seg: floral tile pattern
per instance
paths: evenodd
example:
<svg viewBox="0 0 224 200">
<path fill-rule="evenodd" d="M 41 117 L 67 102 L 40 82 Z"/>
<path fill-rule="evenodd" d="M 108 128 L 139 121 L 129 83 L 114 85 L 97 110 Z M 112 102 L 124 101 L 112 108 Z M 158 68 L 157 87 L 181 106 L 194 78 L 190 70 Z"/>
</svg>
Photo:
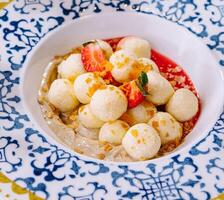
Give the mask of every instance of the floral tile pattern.
<svg viewBox="0 0 224 200">
<path fill-rule="evenodd" d="M 208 135 L 185 153 L 168 158 L 164 163 L 156 164 L 148 162 L 137 168 L 133 165 L 112 165 L 98 161 L 91 161 L 78 156 L 55 142 L 51 138 L 46 138 L 30 120 L 23 107 L 20 95 L 20 74 L 27 56 L 36 44 L 47 34 L 67 21 L 74 20 L 79 17 L 92 13 L 126 11 L 140 12 L 151 15 L 155 15 L 178 24 L 197 36 L 209 47 L 216 57 L 220 65 L 220 69 L 224 69 L 224 2 L 220 0 L 206 0 L 199 1 L 193 0 L 172 0 L 168 1 L 162 0 L 135 1 L 125 0 L 73 0 L 69 1 L 57 0 L 15 0 L 7 7 L 0 11 L 0 105 L 0 170 L 17 184 L 43 199 L 58 199 L 62 200 L 69 199 L 81 200 L 92 199 L 142 199 L 165 200 L 182 199 L 186 200 L 211 199 L 224 191 L 224 113 L 221 114 L 218 120 Z"/>
</svg>

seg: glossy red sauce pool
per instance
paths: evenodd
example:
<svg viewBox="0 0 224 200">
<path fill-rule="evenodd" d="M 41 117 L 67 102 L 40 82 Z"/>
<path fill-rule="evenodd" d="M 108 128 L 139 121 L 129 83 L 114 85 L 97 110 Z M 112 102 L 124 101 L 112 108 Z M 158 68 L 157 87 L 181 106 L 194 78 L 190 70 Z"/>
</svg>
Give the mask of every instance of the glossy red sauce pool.
<svg viewBox="0 0 224 200">
<path fill-rule="evenodd" d="M 199 117 L 200 113 L 200 101 L 199 96 L 190 78 L 182 68 L 176 63 L 167 57 L 163 55 L 156 51 L 157 50 L 152 49 L 151 54 L 151 58 L 157 65 L 159 69 L 161 74 L 171 83 L 175 91 L 176 90 L 180 88 L 186 88 L 190 90 L 198 97 L 199 101 L 199 109 L 196 115 L 190 120 L 183 123 L 183 136 L 182 140 L 189 132 L 191 132 L 197 121 Z M 115 50 L 118 43 L 122 38 L 123 37 L 119 38 L 107 39 L 106 41 L 112 46 L 113 50 Z"/>
<path fill-rule="evenodd" d="M 182 88 L 186 88 L 192 91 L 198 98 L 199 100 L 199 96 L 193 84 L 193 83 L 189 77 L 186 73 L 180 66 L 170 59 L 154 50 L 152 50 L 151 53 L 151 59 L 157 64 L 162 75 L 171 83 L 175 90 Z M 199 110 L 195 116 L 190 120 L 183 123 L 183 137 L 185 137 L 192 130 L 196 123 L 199 117 L 200 113 L 200 99 L 199 101 Z"/>
</svg>

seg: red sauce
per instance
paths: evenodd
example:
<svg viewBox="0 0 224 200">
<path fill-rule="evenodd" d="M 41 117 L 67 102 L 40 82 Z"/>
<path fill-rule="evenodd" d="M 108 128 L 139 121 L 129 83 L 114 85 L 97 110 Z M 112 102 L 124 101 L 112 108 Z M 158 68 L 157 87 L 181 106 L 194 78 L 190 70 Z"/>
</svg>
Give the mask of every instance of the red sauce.
<svg viewBox="0 0 224 200">
<path fill-rule="evenodd" d="M 111 46 L 113 50 L 114 51 L 115 51 L 118 43 L 123 37 L 117 37 L 119 38 L 106 39 L 105 41 L 109 43 Z"/>
<path fill-rule="evenodd" d="M 192 91 L 198 98 L 199 100 L 199 96 L 191 80 L 184 70 L 176 63 L 167 57 L 163 55 L 156 51 L 157 50 L 152 49 L 151 54 L 151 58 L 157 65 L 160 71 L 161 75 L 162 75 L 170 82 L 174 89 L 175 90 L 182 88 L 186 88 Z M 197 121 L 199 117 L 200 113 L 200 102 L 199 104 L 199 110 L 195 116 L 190 120 L 182 123 L 183 125 L 183 136 L 182 140 L 189 132 L 191 132 Z M 112 39 L 105 40 L 112 46 L 113 50 L 115 50 L 118 43 L 122 38 L 114 38 Z"/>
<path fill-rule="evenodd" d="M 151 59 L 156 63 L 159 68 L 161 74 L 171 83 L 175 90 L 182 88 L 187 88 L 197 95 L 196 89 L 195 88 L 191 80 L 186 73 L 180 66 L 170 59 L 154 50 L 152 50 L 151 53 Z"/>
<path fill-rule="evenodd" d="M 171 83 L 175 91 L 176 90 L 182 88 L 186 88 L 190 90 L 199 98 L 198 94 L 195 87 L 194 87 L 193 83 L 189 77 L 186 73 L 180 66 L 170 59 L 154 50 L 152 50 L 151 53 L 151 58 L 157 65 L 159 69 L 161 74 Z M 199 110 L 195 116 L 190 120 L 182 123 L 183 125 L 183 138 L 190 132 L 191 132 L 197 121 L 199 117 L 200 113 L 200 107 L 199 105 Z"/>
</svg>

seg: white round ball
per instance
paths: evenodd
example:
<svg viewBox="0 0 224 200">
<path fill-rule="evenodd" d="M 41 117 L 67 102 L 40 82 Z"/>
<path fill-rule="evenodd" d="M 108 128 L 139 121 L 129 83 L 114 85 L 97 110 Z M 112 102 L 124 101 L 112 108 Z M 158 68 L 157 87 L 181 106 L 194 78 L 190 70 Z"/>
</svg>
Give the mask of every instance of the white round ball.
<svg viewBox="0 0 224 200">
<path fill-rule="evenodd" d="M 153 70 L 159 73 L 159 69 L 155 62 L 148 58 L 144 58 L 145 57 L 141 58 L 138 58 L 137 62 L 143 67 L 141 68 L 145 68 L 145 71 L 149 71 Z"/>
<path fill-rule="evenodd" d="M 166 106 L 166 111 L 173 115 L 177 120 L 182 122 L 185 121 L 189 120 L 193 117 L 196 116 L 194 115 L 198 112 L 199 106 L 198 99 L 194 94 L 194 93 L 187 89 L 183 88 L 175 91 L 174 95 L 171 97 Z"/>
<path fill-rule="evenodd" d="M 182 136 L 182 127 L 179 122 L 177 122 L 175 118 L 168 113 L 164 112 L 159 112 L 154 115 L 154 117 L 149 121 L 149 125 L 153 127 L 159 134 L 161 141 L 162 144 L 165 144 L 172 141 L 176 140 L 180 140 Z"/>
<path fill-rule="evenodd" d="M 174 90 L 172 86 L 169 82 L 169 81 L 164 78 L 163 76 L 158 73 L 154 71 L 151 71 L 147 73 L 148 80 L 147 89 L 147 90 L 149 94 L 146 98 L 146 99 L 156 105 L 162 105 L 166 103 L 173 94 L 174 92 Z"/>
<path fill-rule="evenodd" d="M 71 83 L 66 79 L 58 79 L 54 80 L 50 87 L 48 94 L 48 98 L 49 102 L 55 106 L 58 109 L 63 112 L 67 112 L 71 111 L 79 105 L 79 102 L 76 97 Z"/>
<path fill-rule="evenodd" d="M 128 154 L 133 158 L 137 160 L 144 160 L 149 159 L 155 156 L 158 152 L 160 148 L 161 144 L 160 138 L 158 134 L 153 128 L 148 125 L 144 123 L 140 123 L 133 126 L 128 130 L 122 141 L 122 145 Z"/>
<path fill-rule="evenodd" d="M 120 145 L 124 136 L 129 128 L 129 125 L 123 121 L 119 120 L 116 120 L 112 122 L 108 122 L 103 125 L 100 130 L 99 135 L 99 141 L 104 142 L 108 142 L 115 145 Z"/>
<path fill-rule="evenodd" d="M 90 103 L 91 98 L 95 91 L 101 87 L 101 86 L 105 84 L 102 78 L 99 76 L 93 73 L 89 72 L 90 73 L 81 74 L 83 75 L 78 76 L 74 82 L 74 88 L 75 94 L 78 99 L 81 103 L 86 104 Z"/>
<path fill-rule="evenodd" d="M 133 108 L 129 109 L 122 115 L 121 119 L 128 123 L 128 124 L 132 126 L 139 123 L 147 123 L 153 116 L 157 111 L 156 107 L 150 102 L 145 101 L 143 102 L 137 106 Z"/>
<path fill-rule="evenodd" d="M 127 101 L 126 97 L 122 91 L 119 88 L 112 85 L 108 85 L 103 88 L 96 91 L 92 97 L 90 104 L 91 109 L 94 115 L 95 115 L 101 120 L 105 122 L 112 121 L 113 121 L 119 118 L 127 109 Z"/>
<path fill-rule="evenodd" d="M 92 112 L 90 108 L 90 106 L 88 103 L 87 105 L 81 106 L 78 111 L 78 118 L 79 120 L 85 127 L 90 128 L 100 128 L 104 123 L 104 122 L 97 118 Z"/>
<path fill-rule="evenodd" d="M 137 56 L 135 57 L 142 58 L 140 57 L 150 58 L 151 56 L 151 47 L 148 41 L 138 37 L 132 36 L 128 36 L 130 37 L 126 37 L 121 40 L 120 41 L 117 46 L 117 49 L 122 49 L 127 50 L 131 52 L 133 52 L 131 53 Z"/>
<path fill-rule="evenodd" d="M 103 51 L 107 59 L 109 59 L 113 52 L 113 50 L 109 43 L 106 42 L 102 40 L 96 39 L 98 40 L 96 40 L 100 47 Z"/>
<path fill-rule="evenodd" d="M 111 56 L 109 61 L 113 66 L 113 67 L 111 71 L 112 75 L 116 81 L 123 83 L 123 82 L 127 82 L 131 80 L 131 76 L 130 76 L 133 71 L 133 70 L 136 60 L 135 56 L 132 55 L 129 51 L 125 50 L 121 50 L 114 52 Z"/>
<path fill-rule="evenodd" d="M 85 73 L 85 68 L 84 70 L 83 64 L 81 60 L 81 54 L 72 54 L 65 60 L 60 63 L 58 67 L 58 72 L 61 77 L 67 79 L 71 81 L 74 81 L 77 76 L 81 74 Z"/>
</svg>

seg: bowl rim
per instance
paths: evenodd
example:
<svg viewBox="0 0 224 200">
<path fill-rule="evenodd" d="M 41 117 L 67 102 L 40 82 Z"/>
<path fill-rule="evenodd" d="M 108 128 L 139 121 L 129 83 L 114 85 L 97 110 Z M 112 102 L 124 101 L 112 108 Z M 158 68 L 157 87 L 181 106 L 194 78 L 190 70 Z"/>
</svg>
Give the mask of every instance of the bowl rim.
<svg viewBox="0 0 224 200">
<path fill-rule="evenodd" d="M 221 86 L 220 90 L 222 98 L 218 103 L 220 103 L 215 107 L 218 107 L 219 112 L 213 113 L 215 116 L 211 122 L 210 122 L 205 131 L 193 141 L 186 145 L 180 149 L 172 151 L 166 155 L 157 158 L 153 158 L 148 160 L 142 161 L 122 162 L 118 162 L 102 160 L 87 156 L 74 151 L 65 145 L 59 142 L 43 130 L 39 124 L 34 122 L 36 121 L 32 114 L 27 107 L 24 99 L 21 101 L 23 106 L 32 122 L 33 126 L 37 129 L 40 134 L 47 138 L 49 143 L 55 145 L 77 157 L 79 157 L 83 160 L 86 160 L 99 163 L 111 165 L 143 165 L 151 163 L 162 163 L 164 160 L 172 158 L 176 156 L 184 153 L 184 151 L 189 150 L 203 139 L 207 137 L 210 132 L 215 124 L 219 116 L 222 112 L 224 107 L 224 74 L 217 61 L 217 59 L 205 43 L 201 39 L 191 32 L 185 27 L 180 24 L 177 25 L 176 23 L 158 15 L 151 15 L 144 13 L 129 11 L 124 12 L 120 11 L 120 12 L 95 13 L 90 14 L 74 19 L 70 21 L 66 22 L 53 30 L 52 30 L 42 37 L 38 43 L 34 46 L 28 54 L 26 59 L 20 72 L 21 82 L 19 86 L 19 90 L 21 91 L 22 96 L 24 96 L 24 79 L 27 67 L 35 54 L 41 46 L 44 43 L 50 38 L 59 32 L 63 29 L 70 26 L 70 25 L 75 23 L 79 23 L 84 20 L 88 20 L 93 17 L 104 17 L 113 15 L 119 15 L 128 16 L 132 15 L 138 17 L 143 17 L 150 18 L 148 17 L 159 18 L 167 22 L 174 24 L 181 29 L 189 34 L 193 37 L 210 52 L 211 56 L 214 60 L 216 64 L 216 69 L 220 76 L 223 83 Z"/>
</svg>

